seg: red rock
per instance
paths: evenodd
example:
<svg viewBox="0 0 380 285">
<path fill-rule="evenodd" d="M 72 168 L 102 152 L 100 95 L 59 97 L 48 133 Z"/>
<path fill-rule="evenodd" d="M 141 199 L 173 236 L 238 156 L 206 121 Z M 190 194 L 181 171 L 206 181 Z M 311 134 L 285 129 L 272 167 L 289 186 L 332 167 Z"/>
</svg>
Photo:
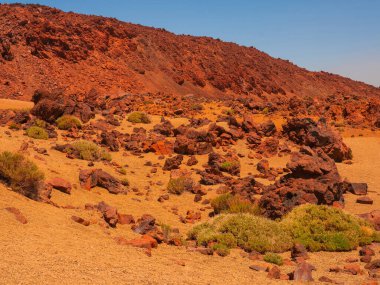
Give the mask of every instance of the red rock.
<svg viewBox="0 0 380 285">
<path fill-rule="evenodd" d="M 255 271 L 260 271 L 264 272 L 268 271 L 268 267 L 266 267 L 258 265 L 253 265 L 249 266 L 249 268 Z"/>
<path fill-rule="evenodd" d="M 305 262 L 299 264 L 293 274 L 292 279 L 292 280 L 306 282 L 312 281 L 314 280 L 312 277 L 312 271 L 316 268 L 312 265 Z"/>
<path fill-rule="evenodd" d="M 374 260 L 366 265 L 365 266 L 364 268 L 368 270 L 371 270 L 380 269 L 380 259 L 375 259 L 377 260 Z"/>
<path fill-rule="evenodd" d="M 97 206 L 98 210 L 102 213 L 104 220 L 112 227 L 116 227 L 116 225 L 118 222 L 118 213 L 116 208 L 114 207 L 109 206 L 109 205 L 102 201 Z"/>
<path fill-rule="evenodd" d="M 279 268 L 280 267 L 274 266 L 268 271 L 268 273 L 267 277 L 271 279 L 280 279 L 281 277 L 281 272 Z"/>
<path fill-rule="evenodd" d="M 183 160 L 183 155 L 177 155 L 171 158 L 167 158 L 164 165 L 163 170 L 171 170 L 178 169 L 180 166 Z"/>
<path fill-rule="evenodd" d="M 126 192 L 120 180 L 114 177 L 101 169 L 88 169 L 86 170 L 81 170 L 79 176 L 80 183 L 82 188 L 89 190 L 94 187 L 97 186 L 107 189 L 111 194 L 117 194 Z"/>
<path fill-rule="evenodd" d="M 359 195 L 367 195 L 368 190 L 368 186 L 367 183 L 349 183 L 348 187 L 348 191 L 352 193 L 352 194 Z"/>
<path fill-rule="evenodd" d="M 90 224 L 90 222 L 86 220 L 83 219 L 83 218 L 76 216 L 72 216 L 71 219 L 77 223 L 81 224 L 85 226 L 89 226 Z"/>
<path fill-rule="evenodd" d="M 156 248 L 158 245 L 157 240 L 152 237 L 149 235 L 143 235 L 142 237 L 134 239 L 127 241 L 127 244 L 136 247 L 144 248 L 149 249 Z"/>
<path fill-rule="evenodd" d="M 348 264 L 346 265 L 345 265 L 343 269 L 345 271 L 343 272 L 349 273 L 353 275 L 363 274 L 363 270 L 359 267 L 361 266 L 357 264 Z"/>
<path fill-rule="evenodd" d="M 375 254 L 375 252 L 370 246 L 366 245 L 367 246 L 363 246 L 359 251 L 359 255 L 362 256 L 374 256 Z"/>
<path fill-rule="evenodd" d="M 308 259 L 309 257 L 306 250 L 305 246 L 299 243 L 295 243 L 292 248 L 291 251 L 291 257 L 294 261 L 295 260 L 298 258 L 302 258 L 304 260 Z"/>
<path fill-rule="evenodd" d="M 54 178 L 50 180 L 46 182 L 46 183 L 51 185 L 53 188 L 58 190 L 64 193 L 69 194 L 71 193 L 71 189 L 72 189 L 71 183 L 64 179 L 60 178 Z"/>
<path fill-rule="evenodd" d="M 375 229 L 378 231 L 380 231 L 380 210 L 375 210 L 371 212 L 359 215 L 360 217 L 365 219 L 374 225 Z"/>
<path fill-rule="evenodd" d="M 8 208 L 4 208 L 9 212 L 12 213 L 16 219 L 18 221 L 23 224 L 27 224 L 28 222 L 26 218 L 21 212 L 20 210 L 14 207 L 6 207 Z"/>
<path fill-rule="evenodd" d="M 265 174 L 268 173 L 270 168 L 269 169 L 269 164 L 268 160 L 262 160 L 258 162 L 257 166 L 257 170 L 261 173 Z"/>
<path fill-rule="evenodd" d="M 305 145 L 310 147 L 314 149 L 320 148 L 330 157 L 337 162 L 341 162 L 352 158 L 352 153 L 351 149 L 344 144 L 341 136 L 331 130 L 326 124 L 321 121 L 315 123 L 312 119 L 308 118 L 291 118 L 283 127 L 283 133 L 288 136 L 289 139 L 301 145 Z"/>
<path fill-rule="evenodd" d="M 122 225 L 130 224 L 134 224 L 135 222 L 134 217 L 131 215 L 118 213 L 118 223 Z"/>
<path fill-rule="evenodd" d="M 371 198 L 367 196 L 365 196 L 357 198 L 356 202 L 360 204 L 369 204 L 369 205 L 373 204 L 373 199 L 371 199 Z"/>
</svg>

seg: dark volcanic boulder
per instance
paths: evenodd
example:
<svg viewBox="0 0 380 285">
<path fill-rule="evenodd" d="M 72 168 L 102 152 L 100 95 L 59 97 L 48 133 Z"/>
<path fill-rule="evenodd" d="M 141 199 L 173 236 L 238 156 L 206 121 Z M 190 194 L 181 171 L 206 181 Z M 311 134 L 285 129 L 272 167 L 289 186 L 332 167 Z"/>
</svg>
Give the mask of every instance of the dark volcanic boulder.
<svg viewBox="0 0 380 285">
<path fill-rule="evenodd" d="M 35 104 L 35 105 L 31 111 L 31 114 L 41 119 L 50 123 L 55 123 L 56 120 L 63 115 L 73 115 L 79 118 L 84 122 L 88 122 L 90 119 L 95 117 L 94 113 L 90 106 L 86 103 L 82 102 L 78 102 L 76 98 L 72 98 L 64 95 L 61 91 L 50 92 L 42 90 L 37 90 L 34 94 L 32 100 Z"/>
<path fill-rule="evenodd" d="M 108 147 L 111 151 L 115 152 L 119 151 L 120 145 L 118 138 L 118 137 L 120 133 L 114 130 L 110 132 L 103 131 L 105 132 L 102 132 L 101 137 L 102 138 L 101 143 L 102 144 Z"/>
<path fill-rule="evenodd" d="M 198 154 L 200 155 L 207 154 L 211 152 L 212 152 L 212 147 L 211 143 L 207 142 L 199 142 L 193 139 L 189 138 L 185 136 L 178 136 L 174 144 L 174 152 L 179 154 L 190 155 Z"/>
<path fill-rule="evenodd" d="M 106 189 L 112 194 L 126 193 L 120 180 L 114 177 L 101 169 L 88 169 L 86 170 L 81 170 L 79 176 L 80 183 L 82 187 L 88 190 L 96 186 L 98 186 Z"/>
<path fill-rule="evenodd" d="M 171 158 L 166 159 L 163 169 L 164 170 L 168 170 L 179 169 L 180 166 L 183 160 L 183 155 L 177 155 Z"/>
<path fill-rule="evenodd" d="M 310 147 L 314 149 L 321 148 L 326 154 L 337 162 L 340 162 L 348 159 L 352 159 L 352 153 L 351 149 L 344 144 L 341 137 L 336 133 L 331 130 L 324 122 L 320 121 L 317 123 L 309 118 L 294 118 L 289 120 L 283 127 L 283 133 L 291 140 L 300 145 L 305 145 Z"/>
<path fill-rule="evenodd" d="M 260 200 L 260 206 L 266 216 L 274 219 L 281 217 L 296 206 L 307 203 L 332 205 L 334 201 L 343 201 L 343 194 L 345 186 L 340 177 L 335 164 L 333 160 L 329 157 L 321 150 L 313 151 L 308 147 L 302 147 L 299 153 L 294 153 L 291 158 L 291 161 L 287 164 L 287 168 L 292 172 L 284 176 L 275 184 L 268 187 Z"/>
</svg>

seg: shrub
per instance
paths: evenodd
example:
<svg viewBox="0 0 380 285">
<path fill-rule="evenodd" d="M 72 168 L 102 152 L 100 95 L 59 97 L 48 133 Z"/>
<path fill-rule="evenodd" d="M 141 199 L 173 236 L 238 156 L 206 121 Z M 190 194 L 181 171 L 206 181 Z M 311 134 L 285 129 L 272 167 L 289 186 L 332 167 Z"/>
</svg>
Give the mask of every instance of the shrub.
<svg viewBox="0 0 380 285">
<path fill-rule="evenodd" d="M 83 125 L 82 124 L 80 120 L 76 117 L 71 115 L 64 115 L 56 120 L 57 127 L 61 130 L 68 130 L 74 128 L 74 127 L 79 128 Z"/>
<path fill-rule="evenodd" d="M 179 195 L 186 191 L 187 190 L 191 190 L 193 185 L 193 181 L 190 177 L 186 177 L 182 176 L 183 177 L 174 178 L 170 178 L 167 188 L 168 192 L 174 194 Z"/>
<path fill-rule="evenodd" d="M 283 265 L 283 258 L 279 255 L 275 253 L 266 253 L 264 256 L 264 261 L 269 262 L 267 263 L 272 263 L 280 266 Z"/>
<path fill-rule="evenodd" d="M 250 201 L 245 200 L 240 197 L 232 195 L 231 193 L 228 193 L 220 195 L 211 201 L 211 205 L 214 209 L 214 213 L 216 214 L 225 213 L 245 213 L 258 214 L 259 210 L 258 206 L 253 205 Z"/>
<path fill-rule="evenodd" d="M 247 214 L 228 214 L 218 216 L 209 223 L 205 223 L 197 225 L 188 233 L 188 237 L 197 241 L 198 245 L 207 245 L 212 242 L 216 244 L 223 244 L 228 248 L 232 248 L 238 246 L 249 252 L 253 251 L 264 252 L 282 252 L 290 249 L 293 243 L 290 235 L 288 231 L 282 227 L 280 223 L 268 219 Z"/>
<path fill-rule="evenodd" d="M 72 143 L 71 145 L 73 149 L 78 155 L 80 159 L 91 161 L 102 160 L 106 160 L 110 161 L 112 159 L 110 154 L 105 150 L 100 147 L 94 143 L 89 141 L 82 140 Z"/>
<path fill-rule="evenodd" d="M 33 126 L 29 128 L 26 130 L 27 137 L 28 136 L 35 139 L 43 139 L 45 140 L 49 138 L 49 136 L 46 130 L 40 127 L 36 126 Z"/>
<path fill-rule="evenodd" d="M 229 249 L 226 245 L 218 243 L 216 244 L 214 244 L 212 248 L 218 255 L 223 257 L 226 256 L 230 253 L 230 247 Z"/>
<path fill-rule="evenodd" d="M 23 155 L 9 152 L 5 151 L 0 154 L 0 178 L 10 185 L 13 190 L 23 195 L 32 199 L 38 199 L 38 193 L 39 187 L 43 184 L 44 175 L 38 168 L 34 163 L 26 159 Z"/>
<path fill-rule="evenodd" d="M 151 122 L 151 121 L 147 114 L 142 112 L 134 112 L 130 114 L 127 119 L 129 122 L 136 123 L 142 123 L 147 124 Z"/>
<path fill-rule="evenodd" d="M 37 119 L 34 120 L 33 125 L 38 127 L 46 129 L 45 128 L 47 127 L 47 123 L 46 122 L 42 120 L 37 118 Z"/>
<path fill-rule="evenodd" d="M 304 245 L 311 251 L 348 251 L 354 249 L 360 245 L 368 244 L 377 239 L 378 233 L 375 232 L 373 228 L 362 219 L 346 213 L 339 209 L 326 206 L 308 205 L 302 205 L 294 209 L 287 215 L 286 215 L 281 223 L 290 231 L 294 240 Z"/>
</svg>

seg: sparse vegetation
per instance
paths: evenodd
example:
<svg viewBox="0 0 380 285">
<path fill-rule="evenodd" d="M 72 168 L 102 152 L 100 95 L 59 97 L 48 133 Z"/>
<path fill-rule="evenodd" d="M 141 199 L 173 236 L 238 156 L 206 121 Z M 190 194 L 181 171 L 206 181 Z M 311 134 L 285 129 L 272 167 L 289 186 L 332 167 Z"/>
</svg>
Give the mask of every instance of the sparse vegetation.
<svg viewBox="0 0 380 285">
<path fill-rule="evenodd" d="M 259 214 L 259 207 L 253 204 L 249 201 L 242 199 L 241 197 L 235 196 L 230 193 L 228 193 L 220 195 L 211 201 L 211 205 L 214 209 L 214 213 L 216 214 L 225 213 L 244 213 Z"/>
<path fill-rule="evenodd" d="M 279 264 L 281 259 L 272 253 L 289 250 L 293 243 L 298 242 L 304 245 L 311 251 L 346 251 L 354 249 L 360 245 L 369 244 L 380 239 L 380 233 L 375 231 L 372 226 L 360 218 L 344 213 L 342 210 L 326 206 L 310 205 L 303 205 L 296 208 L 281 221 L 275 221 L 249 214 L 225 214 L 219 215 L 209 222 L 199 224 L 195 226 L 188 234 L 189 239 L 196 240 L 198 245 L 207 246 L 211 246 L 217 249 L 233 248 L 237 246 L 247 251 L 269 252 L 272 254 L 267 254 L 267 261 L 272 263 Z M 213 206 L 219 207 L 220 212 L 226 211 L 230 197 L 226 194 L 219 198 L 218 203 L 213 202 Z"/>
<path fill-rule="evenodd" d="M 186 191 L 191 189 L 193 185 L 193 182 L 191 178 L 187 177 L 180 177 L 176 178 L 170 178 L 167 188 L 167 189 L 169 193 L 179 195 Z"/>
<path fill-rule="evenodd" d="M 46 130 L 40 127 L 36 126 L 33 126 L 29 128 L 26 130 L 27 137 L 28 136 L 35 139 L 41 139 L 46 140 L 50 137 L 49 136 Z"/>
<path fill-rule="evenodd" d="M 147 124 L 151 122 L 151 121 L 147 114 L 142 112 L 134 112 L 130 114 L 127 119 L 129 122 L 136 123 L 142 123 Z"/>
<path fill-rule="evenodd" d="M 303 205 L 296 208 L 285 217 L 281 223 L 290 231 L 293 239 L 303 244 L 311 251 L 348 251 L 354 249 L 360 245 L 368 244 L 375 240 L 377 235 L 373 228 L 362 219 L 346 213 L 339 209 L 326 206 L 308 205 Z"/>
<path fill-rule="evenodd" d="M 38 193 L 39 187 L 43 184 L 44 175 L 38 168 L 34 163 L 26 159 L 23 155 L 6 151 L 0 154 L 0 179 L 6 182 L 15 191 L 23 195 L 32 199 L 38 199 Z"/>
<path fill-rule="evenodd" d="M 280 266 L 283 265 L 283 258 L 279 255 L 275 253 L 271 253 L 269 252 L 264 255 L 264 261 L 269 262 L 267 263 L 272 263 Z"/>
<path fill-rule="evenodd" d="M 293 242 L 288 231 L 283 229 L 279 223 L 265 218 L 246 214 L 228 214 L 218 216 L 209 223 L 204 223 L 196 226 L 190 231 L 188 235 L 190 239 L 195 239 L 199 245 L 207 246 L 211 241 L 215 244 L 222 244 L 228 248 L 232 248 L 238 246 L 249 252 L 253 251 L 264 252 L 283 252 L 291 248 Z"/>
<path fill-rule="evenodd" d="M 112 159 L 110 154 L 105 150 L 100 147 L 94 143 L 89 141 L 81 140 L 75 142 L 71 144 L 73 151 L 77 152 L 78 155 L 80 159 L 91 161 L 104 160 L 110 161 Z"/>
<path fill-rule="evenodd" d="M 19 130 L 21 129 L 21 125 L 14 122 L 11 122 L 9 126 L 9 129 L 14 130 Z"/>
<path fill-rule="evenodd" d="M 220 164 L 220 166 L 219 166 L 221 171 L 229 172 L 231 170 L 236 168 L 240 166 L 240 165 L 239 161 L 233 160 L 231 161 L 226 161 Z"/>
<path fill-rule="evenodd" d="M 82 126 L 82 122 L 76 117 L 71 115 L 64 115 L 56 120 L 56 122 L 58 129 L 63 130 L 68 130 L 74 128 L 74 127 L 79 128 Z"/>
</svg>

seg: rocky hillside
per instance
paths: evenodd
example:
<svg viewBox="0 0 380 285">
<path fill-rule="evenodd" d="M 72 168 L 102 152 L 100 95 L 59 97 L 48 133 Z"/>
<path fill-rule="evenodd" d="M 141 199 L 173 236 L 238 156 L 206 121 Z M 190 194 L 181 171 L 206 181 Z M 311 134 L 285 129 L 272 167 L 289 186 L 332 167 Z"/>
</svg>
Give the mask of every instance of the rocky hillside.
<svg viewBox="0 0 380 285">
<path fill-rule="evenodd" d="M 355 96 L 363 98 L 380 96 L 380 89 L 339 76 L 323 72 L 310 72 L 287 61 L 273 58 L 257 49 L 224 42 L 212 38 L 175 35 L 164 30 L 146 27 L 122 22 L 115 19 L 69 13 L 40 5 L 0 4 L 0 97 L 9 98 L 30 99 L 35 89 L 42 87 L 49 89 L 62 88 L 69 94 L 84 94 L 94 88 L 101 94 L 116 95 L 130 93 L 162 92 L 179 95 L 192 94 L 225 98 L 227 94 L 232 95 L 265 96 L 275 94 L 277 98 L 289 98 L 295 95 L 300 97 Z"/>
</svg>

